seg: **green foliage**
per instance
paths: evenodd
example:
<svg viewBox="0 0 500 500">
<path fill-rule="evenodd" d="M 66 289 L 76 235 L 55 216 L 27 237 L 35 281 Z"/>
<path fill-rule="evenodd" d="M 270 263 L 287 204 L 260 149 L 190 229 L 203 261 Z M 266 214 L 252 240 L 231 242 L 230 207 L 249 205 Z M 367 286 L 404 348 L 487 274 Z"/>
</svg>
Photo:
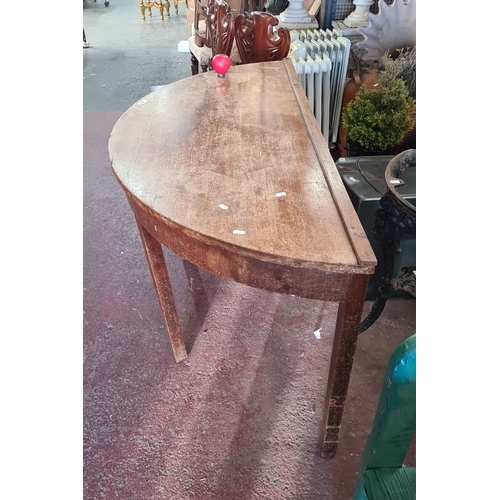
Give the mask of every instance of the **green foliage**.
<svg viewBox="0 0 500 500">
<path fill-rule="evenodd" d="M 414 124 L 411 117 L 415 102 L 410 96 L 407 88 L 401 79 L 396 79 L 387 86 L 381 85 L 373 89 L 368 89 L 364 83 L 353 100 L 349 102 L 342 114 L 342 123 L 348 142 L 375 151 L 383 151 L 400 143 L 406 133 L 412 129 Z"/>
<path fill-rule="evenodd" d="M 407 50 L 399 49 L 398 54 L 396 58 L 392 58 L 388 52 L 381 57 L 379 63 L 379 80 L 382 85 L 390 85 L 391 82 L 398 78 L 402 79 L 409 92 L 409 95 L 416 100 L 416 46 L 412 49 L 408 48 Z"/>
</svg>

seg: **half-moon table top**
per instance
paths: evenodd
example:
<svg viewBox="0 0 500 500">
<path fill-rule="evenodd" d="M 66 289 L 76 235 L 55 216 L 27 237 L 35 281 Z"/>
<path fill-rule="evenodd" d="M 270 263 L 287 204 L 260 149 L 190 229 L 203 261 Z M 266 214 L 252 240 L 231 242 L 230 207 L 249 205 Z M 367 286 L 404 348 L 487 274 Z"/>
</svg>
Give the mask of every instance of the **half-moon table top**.
<svg viewBox="0 0 500 500">
<path fill-rule="evenodd" d="M 132 105 L 117 121 L 109 140 L 110 160 L 115 176 L 131 201 L 186 237 L 267 262 L 330 272 L 370 274 L 375 269 L 376 259 L 356 213 L 350 201 L 290 60 L 233 66 L 222 79 L 213 71 L 186 78 L 158 89 Z"/>
</svg>

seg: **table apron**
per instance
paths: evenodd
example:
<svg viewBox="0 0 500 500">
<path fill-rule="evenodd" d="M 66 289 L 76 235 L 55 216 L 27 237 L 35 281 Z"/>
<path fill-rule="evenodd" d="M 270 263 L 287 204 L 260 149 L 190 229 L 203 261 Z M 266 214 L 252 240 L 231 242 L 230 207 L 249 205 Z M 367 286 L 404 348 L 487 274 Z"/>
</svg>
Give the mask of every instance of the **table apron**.
<svg viewBox="0 0 500 500">
<path fill-rule="evenodd" d="M 336 302 L 345 302 L 353 278 L 356 274 L 327 272 L 327 271 L 293 266 L 265 261 L 239 253 L 237 248 L 233 251 L 192 238 L 170 226 L 149 211 L 144 209 L 133 200 L 127 192 L 127 198 L 137 222 L 160 243 L 180 257 L 205 270 L 218 276 L 256 288 L 278 293 L 298 296 L 304 298 Z"/>
</svg>

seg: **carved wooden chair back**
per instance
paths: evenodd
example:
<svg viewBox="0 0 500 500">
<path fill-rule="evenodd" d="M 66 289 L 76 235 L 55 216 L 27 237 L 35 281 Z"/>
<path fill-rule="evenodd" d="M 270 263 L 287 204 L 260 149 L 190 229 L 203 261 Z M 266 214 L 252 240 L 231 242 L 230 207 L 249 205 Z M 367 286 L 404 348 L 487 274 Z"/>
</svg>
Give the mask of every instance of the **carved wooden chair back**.
<svg viewBox="0 0 500 500">
<path fill-rule="evenodd" d="M 207 19 L 209 14 L 209 10 L 213 5 L 215 0 L 194 0 L 195 5 L 194 8 L 194 37 L 195 44 L 199 47 L 211 47 L 210 40 L 207 34 Z"/>
<path fill-rule="evenodd" d="M 244 11 L 245 0 L 194 0 L 195 4 L 194 11 L 193 34 L 188 41 L 191 57 L 191 66 L 193 75 L 197 74 L 199 64 L 204 72 L 211 68 L 211 59 L 217 54 L 227 54 L 235 64 L 240 63 L 239 53 L 234 42 L 234 17 Z"/>
<path fill-rule="evenodd" d="M 281 27 L 275 32 L 274 27 L 278 25 L 278 19 L 269 13 L 256 11 L 248 14 L 241 14 L 236 17 L 235 22 L 235 38 L 240 57 L 243 64 L 281 60 L 287 57 L 290 47 L 291 40 L 289 30 L 285 27 Z"/>
<path fill-rule="evenodd" d="M 235 33 L 234 23 L 232 10 L 230 5 L 223 0 L 217 0 L 209 7 L 207 25 L 207 35 L 212 51 L 212 56 L 219 54 L 223 54 L 230 56 L 233 45 Z"/>
</svg>

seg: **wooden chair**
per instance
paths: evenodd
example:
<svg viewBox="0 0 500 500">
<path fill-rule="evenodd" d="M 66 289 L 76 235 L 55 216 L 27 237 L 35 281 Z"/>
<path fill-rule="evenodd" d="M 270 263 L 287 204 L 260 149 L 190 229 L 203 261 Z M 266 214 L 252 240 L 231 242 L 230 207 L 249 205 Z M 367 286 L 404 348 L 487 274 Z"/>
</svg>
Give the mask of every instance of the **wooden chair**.
<svg viewBox="0 0 500 500">
<path fill-rule="evenodd" d="M 364 449 L 359 477 L 353 500 L 416 500 L 416 468 L 402 466 L 416 430 L 416 335 L 412 335 L 396 348 L 389 361 L 375 418 Z"/>
<path fill-rule="evenodd" d="M 188 41 L 189 48 L 191 53 L 191 75 L 197 75 L 200 65 L 204 73 L 211 68 L 211 60 L 217 54 L 227 54 L 235 65 L 241 62 L 237 49 L 234 43 L 234 12 L 239 13 L 243 11 L 243 0 L 233 0 L 229 2 L 222 0 L 194 0 L 194 15 L 193 32 Z M 191 8 L 188 2 L 187 9 Z"/>
<path fill-rule="evenodd" d="M 291 40 L 289 30 L 285 27 L 280 27 L 276 32 L 273 28 L 279 24 L 278 19 L 269 13 L 256 11 L 248 14 L 241 14 L 236 17 L 235 22 L 235 38 L 242 64 L 281 60 L 287 57 L 289 52 Z"/>
</svg>

